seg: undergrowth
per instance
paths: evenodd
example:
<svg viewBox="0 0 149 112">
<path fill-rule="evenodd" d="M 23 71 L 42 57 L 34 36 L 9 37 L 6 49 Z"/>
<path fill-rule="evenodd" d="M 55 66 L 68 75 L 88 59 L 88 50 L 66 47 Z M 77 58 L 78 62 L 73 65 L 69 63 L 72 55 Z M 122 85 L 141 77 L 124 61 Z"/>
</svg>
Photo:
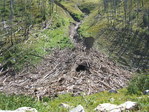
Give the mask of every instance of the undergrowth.
<svg viewBox="0 0 149 112">
<path fill-rule="evenodd" d="M 119 104 L 123 103 L 127 101 L 133 101 L 138 103 L 139 105 L 139 111 L 143 112 L 147 112 L 149 110 L 149 106 L 148 101 L 149 103 L 149 97 L 148 97 L 144 95 L 137 96 L 139 95 L 131 95 L 127 94 L 127 90 L 125 89 L 119 90 L 119 93 L 116 94 L 105 92 L 98 93 L 86 96 L 78 96 L 74 97 L 70 94 L 59 95 L 59 96 L 53 99 L 53 98 L 44 97 L 42 101 L 38 101 L 34 98 L 28 97 L 30 96 L 26 96 L 18 95 L 20 96 L 10 95 L 5 95 L 1 93 L 0 96 L 0 109 L 11 110 L 17 109 L 17 108 L 25 106 L 35 108 L 40 112 L 66 112 L 69 111 L 60 106 L 61 103 L 65 103 L 75 107 L 76 106 L 80 104 L 84 107 L 86 112 L 94 112 L 93 109 L 97 107 L 99 104 L 106 103 Z M 109 100 L 112 98 L 114 98 L 114 100 Z M 139 98 L 140 97 L 142 98 Z"/>
<path fill-rule="evenodd" d="M 149 90 L 149 74 L 138 74 L 134 76 L 132 80 L 131 80 L 129 85 L 128 88 L 128 93 L 131 94 L 142 94 L 143 91 L 148 90 Z"/>
</svg>

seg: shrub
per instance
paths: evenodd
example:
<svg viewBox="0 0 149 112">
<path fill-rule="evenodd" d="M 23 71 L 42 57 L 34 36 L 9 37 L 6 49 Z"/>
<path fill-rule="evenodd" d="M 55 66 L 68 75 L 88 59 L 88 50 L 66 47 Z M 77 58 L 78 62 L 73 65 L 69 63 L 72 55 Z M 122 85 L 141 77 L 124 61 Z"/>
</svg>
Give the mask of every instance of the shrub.
<svg viewBox="0 0 149 112">
<path fill-rule="evenodd" d="M 145 90 L 149 89 L 149 74 L 140 74 L 136 76 L 131 80 L 127 89 L 128 89 L 128 93 L 131 94 L 140 94 Z"/>
</svg>

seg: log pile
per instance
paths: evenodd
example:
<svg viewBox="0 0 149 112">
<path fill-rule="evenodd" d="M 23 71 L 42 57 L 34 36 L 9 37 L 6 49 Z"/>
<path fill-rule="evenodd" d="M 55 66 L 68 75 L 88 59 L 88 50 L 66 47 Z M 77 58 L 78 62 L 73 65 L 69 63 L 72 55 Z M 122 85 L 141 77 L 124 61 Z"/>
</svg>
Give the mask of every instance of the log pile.
<svg viewBox="0 0 149 112">
<path fill-rule="evenodd" d="M 87 95 L 107 90 L 114 89 L 118 89 L 122 88 L 126 86 L 132 74 L 128 71 L 123 69 L 115 63 L 111 61 L 103 54 L 94 50 L 91 50 L 87 52 L 77 49 L 73 48 L 75 49 L 67 49 L 61 50 L 57 49 L 52 52 L 51 55 L 45 57 L 45 58 L 40 65 L 39 65 L 34 69 L 29 71 L 25 70 L 14 76 L 11 76 L 8 74 L 4 76 L 0 76 L 0 91 L 12 94 L 21 94 L 34 95 L 39 97 L 44 96 L 54 96 L 58 94 L 71 93 L 75 95 L 81 94 L 83 93 Z"/>
</svg>

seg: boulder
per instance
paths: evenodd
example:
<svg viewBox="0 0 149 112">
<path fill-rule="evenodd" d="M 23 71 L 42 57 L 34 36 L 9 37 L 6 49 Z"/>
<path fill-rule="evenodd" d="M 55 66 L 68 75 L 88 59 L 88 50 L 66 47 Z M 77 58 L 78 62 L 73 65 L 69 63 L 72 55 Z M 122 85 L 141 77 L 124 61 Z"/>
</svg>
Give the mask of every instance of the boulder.
<svg viewBox="0 0 149 112">
<path fill-rule="evenodd" d="M 113 104 L 107 103 L 103 103 L 105 104 L 101 104 L 97 106 L 94 110 L 94 111 L 99 112 L 121 112 L 120 108 L 118 108 L 118 106 Z"/>
<path fill-rule="evenodd" d="M 78 106 L 69 111 L 70 112 L 85 112 L 84 108 L 80 105 L 78 105 Z"/>
<path fill-rule="evenodd" d="M 121 112 L 129 110 L 135 110 L 137 108 L 138 104 L 135 102 L 128 101 L 120 105 L 116 105 L 108 103 L 101 104 L 97 106 L 94 110 L 94 111 L 99 112 Z"/>
<path fill-rule="evenodd" d="M 118 93 L 115 89 L 111 89 L 110 91 L 109 89 L 109 93 Z"/>
<path fill-rule="evenodd" d="M 146 90 L 142 93 L 145 95 L 149 95 L 149 90 Z"/>
<path fill-rule="evenodd" d="M 35 108 L 27 107 L 23 107 L 19 108 L 15 110 L 0 110 L 0 112 L 38 112 Z"/>
<path fill-rule="evenodd" d="M 114 98 L 110 98 L 109 100 L 112 104 L 115 100 Z"/>
<path fill-rule="evenodd" d="M 71 109 L 73 107 L 69 105 L 64 103 L 61 103 L 60 106 L 67 109 Z"/>
<path fill-rule="evenodd" d="M 119 108 L 121 108 L 121 110 L 133 110 L 137 108 L 138 106 L 139 105 L 135 102 L 128 101 L 124 103 L 120 105 L 119 104 Z"/>
</svg>

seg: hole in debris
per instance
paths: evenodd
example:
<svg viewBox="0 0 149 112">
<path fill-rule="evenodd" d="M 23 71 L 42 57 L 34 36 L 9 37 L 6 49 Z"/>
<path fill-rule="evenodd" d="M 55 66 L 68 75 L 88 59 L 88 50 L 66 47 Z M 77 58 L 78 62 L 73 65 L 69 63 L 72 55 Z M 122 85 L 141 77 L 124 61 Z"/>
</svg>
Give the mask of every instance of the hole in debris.
<svg viewBox="0 0 149 112">
<path fill-rule="evenodd" d="M 78 66 L 76 69 L 77 72 L 84 71 L 88 70 L 87 69 L 87 66 L 85 65 L 81 65 L 83 64 L 79 65 Z"/>
</svg>

